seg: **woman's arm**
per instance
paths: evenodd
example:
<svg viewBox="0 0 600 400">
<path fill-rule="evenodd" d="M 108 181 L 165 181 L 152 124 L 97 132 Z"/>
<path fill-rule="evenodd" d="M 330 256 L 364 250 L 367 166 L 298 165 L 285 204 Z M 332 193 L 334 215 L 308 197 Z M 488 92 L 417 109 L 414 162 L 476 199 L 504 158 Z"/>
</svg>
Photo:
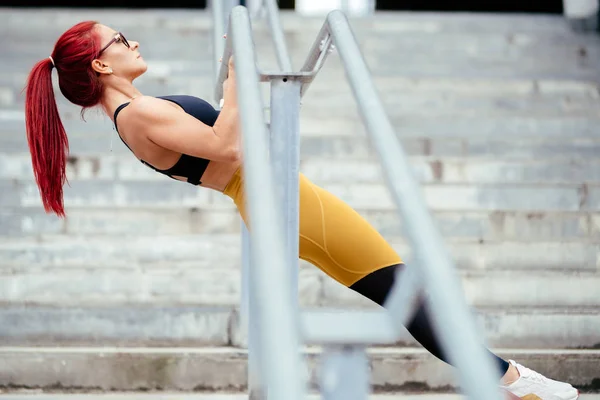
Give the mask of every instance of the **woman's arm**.
<svg viewBox="0 0 600 400">
<path fill-rule="evenodd" d="M 239 121 L 235 91 L 235 75 L 232 62 L 230 62 L 230 74 L 224 85 L 225 89 L 224 96 L 225 103 L 213 127 L 205 124 L 188 114 L 179 110 L 162 100 L 154 97 L 140 97 L 129 105 L 129 113 L 132 118 L 128 118 L 130 129 L 144 133 L 150 141 L 161 147 L 177 152 L 216 161 L 237 161 L 240 157 Z"/>
</svg>

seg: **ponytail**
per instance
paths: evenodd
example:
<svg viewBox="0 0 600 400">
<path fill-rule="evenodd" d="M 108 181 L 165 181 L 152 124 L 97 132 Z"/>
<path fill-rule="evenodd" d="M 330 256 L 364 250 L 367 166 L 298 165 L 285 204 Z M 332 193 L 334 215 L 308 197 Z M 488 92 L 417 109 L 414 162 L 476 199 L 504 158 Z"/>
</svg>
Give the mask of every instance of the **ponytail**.
<svg viewBox="0 0 600 400">
<path fill-rule="evenodd" d="M 66 181 L 66 161 L 69 148 L 67 135 L 59 115 L 54 93 L 52 77 L 53 62 L 49 57 L 35 65 L 31 71 L 27 81 L 25 111 L 27 138 L 32 161 L 32 165 L 36 181 L 46 212 L 52 212 L 61 217 L 65 216 L 63 197 L 63 186 Z"/>
<path fill-rule="evenodd" d="M 27 136 L 34 174 L 46 212 L 52 212 L 61 217 L 65 216 L 63 200 L 63 186 L 66 181 L 66 162 L 69 148 L 67 135 L 59 115 L 52 82 L 52 69 L 56 66 L 59 77 L 58 81 L 61 92 L 72 103 L 82 107 L 82 116 L 85 109 L 96 106 L 100 102 L 103 90 L 102 84 L 91 67 L 92 61 L 98 56 L 100 43 L 98 34 L 94 30 L 98 22 L 93 21 L 84 21 L 75 25 L 62 34 L 56 43 L 51 56 L 39 62 L 32 68 L 27 82 L 25 111 Z"/>
</svg>

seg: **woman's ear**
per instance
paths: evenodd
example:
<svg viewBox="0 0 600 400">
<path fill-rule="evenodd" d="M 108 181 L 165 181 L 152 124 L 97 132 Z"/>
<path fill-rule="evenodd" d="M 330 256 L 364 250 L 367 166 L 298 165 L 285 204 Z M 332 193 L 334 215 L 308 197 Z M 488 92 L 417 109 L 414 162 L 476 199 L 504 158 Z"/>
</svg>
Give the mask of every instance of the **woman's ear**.
<svg viewBox="0 0 600 400">
<path fill-rule="evenodd" d="M 91 64 L 92 68 L 96 73 L 101 74 L 112 74 L 113 72 L 112 68 L 100 60 L 98 59 L 94 59 Z"/>
</svg>

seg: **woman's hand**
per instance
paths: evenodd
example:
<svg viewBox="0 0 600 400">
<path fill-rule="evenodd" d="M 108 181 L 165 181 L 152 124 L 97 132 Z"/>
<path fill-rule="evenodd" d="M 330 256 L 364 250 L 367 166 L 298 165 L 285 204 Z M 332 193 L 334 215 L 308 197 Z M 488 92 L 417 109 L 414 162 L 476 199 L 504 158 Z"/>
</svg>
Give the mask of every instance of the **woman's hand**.
<svg viewBox="0 0 600 400">
<path fill-rule="evenodd" d="M 232 105 L 237 106 L 236 80 L 235 76 L 234 59 L 232 55 L 229 60 L 229 69 L 228 76 L 223 83 L 223 95 L 224 105 Z"/>
</svg>

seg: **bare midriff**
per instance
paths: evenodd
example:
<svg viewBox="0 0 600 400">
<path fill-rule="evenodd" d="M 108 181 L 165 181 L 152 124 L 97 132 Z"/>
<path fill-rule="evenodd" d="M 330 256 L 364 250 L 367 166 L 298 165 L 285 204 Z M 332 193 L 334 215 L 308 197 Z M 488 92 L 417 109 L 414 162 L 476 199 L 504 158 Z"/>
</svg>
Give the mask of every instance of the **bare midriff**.
<svg viewBox="0 0 600 400">
<path fill-rule="evenodd" d="M 211 161 L 204 173 L 201 180 L 202 182 L 201 187 L 208 188 L 222 192 L 230 181 L 233 175 L 240 166 L 243 160 L 232 162 L 219 162 Z"/>
</svg>

